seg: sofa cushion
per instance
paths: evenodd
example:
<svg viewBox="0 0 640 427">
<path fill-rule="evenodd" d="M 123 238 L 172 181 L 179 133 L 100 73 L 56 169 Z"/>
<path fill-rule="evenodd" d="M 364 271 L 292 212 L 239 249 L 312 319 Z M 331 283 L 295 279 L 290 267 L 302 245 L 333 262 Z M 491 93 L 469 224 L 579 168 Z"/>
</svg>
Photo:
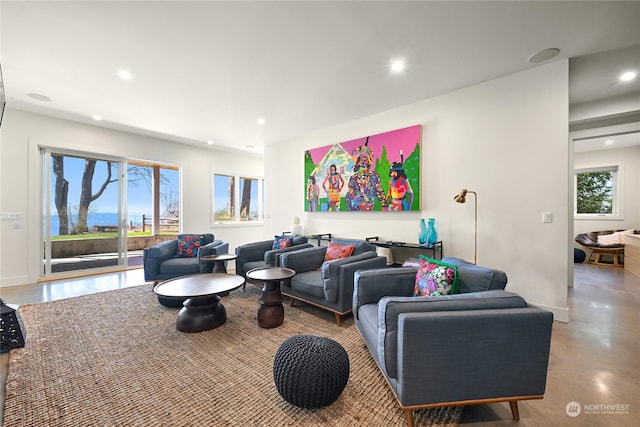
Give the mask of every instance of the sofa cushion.
<svg viewBox="0 0 640 427">
<path fill-rule="evenodd" d="M 180 258 L 187 258 L 196 257 L 198 252 L 199 248 L 210 242 L 207 242 L 206 236 L 203 234 L 199 235 L 195 234 L 183 234 L 178 236 L 178 242 L 175 257 Z"/>
<path fill-rule="evenodd" d="M 293 242 L 293 236 L 288 236 L 284 235 L 282 236 L 275 236 L 272 248 L 273 250 L 282 249 L 292 246 Z"/>
<path fill-rule="evenodd" d="M 614 233 L 602 235 L 598 235 L 597 238 L 597 243 L 604 246 L 613 245 L 617 245 L 621 243 L 621 233 L 619 232 L 614 232 Z"/>
<path fill-rule="evenodd" d="M 178 275 L 195 274 L 200 273 L 199 267 L 199 263 L 196 258 L 188 257 L 184 257 L 180 258 L 173 258 L 165 261 L 161 263 L 159 271 L 162 274 L 174 274 Z"/>
<path fill-rule="evenodd" d="M 298 273 L 290 279 L 290 285 L 292 289 L 302 293 L 312 295 L 319 298 L 324 298 L 324 284 L 320 271 L 309 271 L 307 272 Z"/>
<path fill-rule="evenodd" d="M 415 285 L 413 295 L 417 297 L 428 297 L 439 296 L 457 293 L 458 283 L 458 279 L 457 266 L 420 255 L 420 262 L 418 271 L 416 275 Z"/>
<path fill-rule="evenodd" d="M 502 271 L 480 266 L 474 264 L 458 258 L 452 257 L 444 257 L 441 261 L 451 264 L 456 265 L 458 269 L 458 292 L 463 293 L 476 292 L 495 289 L 505 289 L 507 282 L 507 275 Z"/>
<path fill-rule="evenodd" d="M 625 237 L 626 235 L 635 234 L 635 229 L 629 229 L 622 232 L 621 231 L 620 242 L 621 244 L 625 244 Z"/>
<path fill-rule="evenodd" d="M 355 248 L 355 245 L 343 245 L 332 242 L 329 242 L 325 253 L 324 260 L 325 262 L 334 260 L 341 259 L 351 256 Z"/>
</svg>

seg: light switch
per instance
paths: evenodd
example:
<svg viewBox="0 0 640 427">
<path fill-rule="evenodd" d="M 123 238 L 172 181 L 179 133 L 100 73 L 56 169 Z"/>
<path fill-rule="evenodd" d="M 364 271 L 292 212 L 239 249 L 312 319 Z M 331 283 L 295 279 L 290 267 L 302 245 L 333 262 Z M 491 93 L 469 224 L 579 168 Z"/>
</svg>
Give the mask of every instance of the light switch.
<svg viewBox="0 0 640 427">
<path fill-rule="evenodd" d="M 543 223 L 552 223 L 552 213 L 550 212 L 543 212 Z"/>
<path fill-rule="evenodd" d="M 20 221 L 21 219 L 21 214 L 18 212 L 4 212 L 0 213 L 0 220 L 5 221 Z"/>
</svg>

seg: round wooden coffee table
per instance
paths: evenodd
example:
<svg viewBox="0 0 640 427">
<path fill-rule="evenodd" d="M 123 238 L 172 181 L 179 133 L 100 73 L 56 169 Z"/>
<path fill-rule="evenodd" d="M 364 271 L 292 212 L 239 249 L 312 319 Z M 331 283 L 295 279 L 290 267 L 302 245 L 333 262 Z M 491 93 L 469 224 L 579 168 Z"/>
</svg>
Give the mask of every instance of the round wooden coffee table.
<svg viewBox="0 0 640 427">
<path fill-rule="evenodd" d="M 200 260 L 205 261 L 213 261 L 214 263 L 212 273 L 227 273 L 225 262 L 228 261 L 233 260 L 237 258 L 237 254 L 232 254 L 226 253 L 228 254 L 221 254 L 205 255 L 200 257 Z"/>
<path fill-rule="evenodd" d="M 260 305 L 257 317 L 259 326 L 265 328 L 272 328 L 280 326 L 284 320 L 284 308 L 282 304 L 283 299 L 280 287 L 280 281 L 288 279 L 296 274 L 294 270 L 288 268 L 276 267 L 264 267 L 250 270 L 246 274 L 247 278 L 264 283 L 262 294 L 259 300 Z"/>
<path fill-rule="evenodd" d="M 176 330 L 183 332 L 198 332 L 216 328 L 227 322 L 226 311 L 220 300 L 219 294 L 226 293 L 241 286 L 245 282 L 242 276 L 227 274 L 213 273 L 211 274 L 199 274 L 180 277 L 163 282 L 155 286 L 153 290 L 156 294 L 164 297 L 187 298 L 178 314 L 176 322 Z"/>
</svg>

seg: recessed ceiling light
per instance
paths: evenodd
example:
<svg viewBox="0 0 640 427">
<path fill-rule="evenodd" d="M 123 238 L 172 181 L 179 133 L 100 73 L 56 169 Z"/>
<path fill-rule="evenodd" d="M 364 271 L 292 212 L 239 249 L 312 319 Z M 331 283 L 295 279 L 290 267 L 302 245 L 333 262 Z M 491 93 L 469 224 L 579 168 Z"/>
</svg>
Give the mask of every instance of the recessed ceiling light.
<svg viewBox="0 0 640 427">
<path fill-rule="evenodd" d="M 629 71 L 624 73 L 619 77 L 620 81 L 621 81 L 625 82 L 630 81 L 636 78 L 637 74 L 635 71 Z"/>
<path fill-rule="evenodd" d="M 614 140 L 610 139 L 609 139 L 605 141 L 605 145 L 612 145 L 616 142 Z"/>
<path fill-rule="evenodd" d="M 263 118 L 259 118 L 258 117 L 257 122 L 260 125 L 264 125 L 266 124 L 266 120 Z"/>
<path fill-rule="evenodd" d="M 130 80 L 132 79 L 132 75 L 129 71 L 125 70 L 120 70 L 117 72 L 117 76 L 122 80 Z"/>
<path fill-rule="evenodd" d="M 27 96 L 33 99 L 44 102 L 50 102 L 53 100 L 52 99 L 44 95 L 43 95 L 36 93 L 28 93 Z"/>
<path fill-rule="evenodd" d="M 97 114 L 93 114 L 95 115 L 92 115 L 92 119 L 96 121 L 101 121 L 102 119 L 103 118 L 99 115 Z"/>
<path fill-rule="evenodd" d="M 548 48 L 550 49 L 545 49 L 532 55 L 528 59 L 528 63 L 540 63 L 548 60 L 558 55 L 560 50 L 556 48 Z"/>
<path fill-rule="evenodd" d="M 391 64 L 391 69 L 394 73 L 398 73 L 404 70 L 405 66 L 405 65 L 404 61 L 400 60 L 393 60 Z"/>
<path fill-rule="evenodd" d="M 214 141 L 210 140 L 208 140 L 207 143 L 209 145 L 214 145 Z"/>
</svg>

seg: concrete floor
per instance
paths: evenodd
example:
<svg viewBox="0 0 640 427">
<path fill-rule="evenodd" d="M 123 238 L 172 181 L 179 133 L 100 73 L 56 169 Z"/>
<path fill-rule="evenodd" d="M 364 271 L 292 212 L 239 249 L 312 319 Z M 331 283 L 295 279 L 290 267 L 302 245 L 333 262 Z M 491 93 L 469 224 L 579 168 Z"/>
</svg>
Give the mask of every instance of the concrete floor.
<svg viewBox="0 0 640 427">
<path fill-rule="evenodd" d="M 570 323 L 554 323 L 546 392 L 544 399 L 520 402 L 520 422 L 512 421 L 509 405 L 500 403 L 465 407 L 461 421 L 462 425 L 502 426 L 507 425 L 528 426 L 637 426 L 640 410 L 640 279 L 620 268 L 575 264 L 575 286 L 569 289 Z M 0 295 L 8 304 L 24 304 L 47 301 L 130 286 L 145 283 L 141 268 L 122 272 L 60 281 L 0 289 Z M 3 390 L 9 354 L 2 354 L 0 360 L 0 385 Z M 573 418 L 567 414 L 567 408 L 573 401 L 580 405 L 581 413 Z M 4 404 L 0 400 L 0 410 Z"/>
</svg>

